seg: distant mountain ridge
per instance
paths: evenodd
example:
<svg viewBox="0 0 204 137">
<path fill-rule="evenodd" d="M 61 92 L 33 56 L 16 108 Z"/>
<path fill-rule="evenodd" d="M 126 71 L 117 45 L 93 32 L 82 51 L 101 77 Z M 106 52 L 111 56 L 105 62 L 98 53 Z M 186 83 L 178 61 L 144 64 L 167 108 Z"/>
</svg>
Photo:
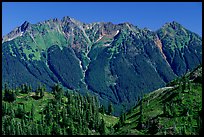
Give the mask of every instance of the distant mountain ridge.
<svg viewBox="0 0 204 137">
<path fill-rule="evenodd" d="M 35 24 L 32 24 L 26 21 L 21 25 L 2 38 L 2 84 L 8 83 L 10 87 L 15 87 L 26 83 L 31 85 L 35 89 L 41 83 L 46 85 L 49 90 L 55 83 L 61 83 L 64 87 L 84 94 L 89 92 L 100 97 L 100 101 L 106 106 L 110 100 L 115 107 L 115 114 L 121 113 L 121 106 L 127 106 L 123 109 L 128 109 L 136 103 L 138 95 L 142 92 L 146 93 L 162 87 L 168 82 L 180 76 L 193 69 L 202 63 L 202 38 L 198 35 L 186 29 L 180 24 L 176 22 L 167 23 L 157 31 L 151 31 L 147 29 L 141 29 L 129 23 L 114 24 L 110 22 L 100 22 L 87 24 L 76 20 L 67 16 L 60 20 L 56 18 Z"/>
</svg>

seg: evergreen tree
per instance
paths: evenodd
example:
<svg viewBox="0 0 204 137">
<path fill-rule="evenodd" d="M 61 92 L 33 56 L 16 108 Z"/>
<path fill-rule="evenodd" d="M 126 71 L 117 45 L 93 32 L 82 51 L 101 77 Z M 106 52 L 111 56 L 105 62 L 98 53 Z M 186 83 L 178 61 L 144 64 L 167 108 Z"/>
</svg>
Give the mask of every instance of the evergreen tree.
<svg viewBox="0 0 204 137">
<path fill-rule="evenodd" d="M 12 90 L 11 96 L 11 100 L 12 102 L 16 100 L 16 96 L 17 97 L 15 92 L 13 91 Z"/>
<path fill-rule="evenodd" d="M 33 128 L 29 125 L 27 125 L 27 135 L 32 135 L 32 129 L 30 128 Z"/>
<path fill-rule="evenodd" d="M 66 116 L 67 114 L 66 110 L 67 111 L 64 107 L 64 109 L 62 109 L 62 127 L 67 127 L 67 121 L 68 123 L 67 118 Z"/>
<path fill-rule="evenodd" d="M 11 109 L 11 116 L 10 114 L 11 118 L 11 119 L 15 118 L 15 113 L 13 109 Z"/>
<path fill-rule="evenodd" d="M 23 119 L 21 119 L 21 126 L 20 127 L 21 131 L 21 135 L 26 135 L 25 130 L 24 130 L 26 127 L 25 120 Z"/>
<path fill-rule="evenodd" d="M 42 124 L 38 124 L 38 129 L 39 135 L 43 135 L 43 128 Z"/>
<path fill-rule="evenodd" d="M 102 104 L 99 110 L 99 111 L 101 114 L 105 114 L 105 108 Z"/>
<path fill-rule="evenodd" d="M 9 98 L 10 94 L 10 90 L 8 88 L 8 84 L 5 84 L 4 88 L 5 86 L 4 92 L 4 96 L 3 98 L 6 102 Z"/>
<path fill-rule="evenodd" d="M 5 132 L 5 119 L 6 118 L 2 117 L 2 135 L 6 135 Z"/>
<path fill-rule="evenodd" d="M 62 99 L 63 93 L 63 91 L 59 84 L 57 84 L 53 87 L 52 88 L 52 93 L 54 94 L 56 101 L 60 102 L 60 104 Z"/>
<path fill-rule="evenodd" d="M 34 104 L 32 104 L 31 111 L 31 120 L 33 121 L 35 117 L 35 108 Z"/>
<path fill-rule="evenodd" d="M 69 135 L 75 135 L 75 128 L 73 122 L 71 122 L 69 130 Z"/>
<path fill-rule="evenodd" d="M 122 114 L 121 115 L 119 119 L 119 121 L 117 127 L 118 128 L 120 128 L 123 124 L 124 126 L 125 120 L 125 116 L 126 118 L 125 113 L 124 113 Z"/>
<path fill-rule="evenodd" d="M 140 114 L 138 122 L 138 129 L 142 129 L 143 127 L 143 118 L 144 120 L 143 115 L 143 107 L 142 100 L 141 98 L 140 105 Z"/>
<path fill-rule="evenodd" d="M 184 93 L 187 87 L 187 82 L 188 80 L 186 76 L 185 75 L 182 81 L 183 85 L 182 86 L 182 90 Z"/>
<path fill-rule="evenodd" d="M 16 88 L 15 91 L 16 96 L 18 96 L 20 92 L 20 89 L 18 88 Z"/>
<path fill-rule="evenodd" d="M 188 87 L 189 93 L 192 89 L 192 84 L 189 80 L 188 82 Z"/>
<path fill-rule="evenodd" d="M 150 120 L 150 125 L 148 129 L 149 133 L 152 135 L 156 134 L 158 131 L 159 130 L 158 125 L 158 120 L 157 119 L 154 119 Z"/>
<path fill-rule="evenodd" d="M 200 110 L 199 113 L 197 120 L 196 118 L 197 122 L 196 120 L 197 124 L 197 127 L 198 131 L 197 131 L 200 136 L 203 132 L 202 129 L 203 129 L 202 124 L 202 112 L 204 111 Z"/>
<path fill-rule="evenodd" d="M 45 114 L 45 121 L 48 126 L 50 126 L 53 120 L 52 114 L 49 112 Z"/>
<path fill-rule="evenodd" d="M 40 122 L 43 126 L 44 124 L 44 116 L 42 112 L 41 114 L 41 118 Z"/>
<path fill-rule="evenodd" d="M 41 99 L 44 95 L 44 91 L 45 93 L 46 88 L 45 84 L 44 84 L 40 91 L 40 97 Z"/>
<path fill-rule="evenodd" d="M 14 119 L 12 117 L 10 127 L 10 133 L 11 135 L 15 135 L 15 130 L 14 123 Z"/>
<path fill-rule="evenodd" d="M 166 103 L 163 103 L 163 114 L 165 117 L 167 113 L 166 108 Z"/>
<path fill-rule="evenodd" d="M 113 112 L 113 106 L 111 102 L 108 107 L 108 113 L 110 116 Z"/>
<path fill-rule="evenodd" d="M 88 124 L 89 123 L 85 122 L 85 135 L 88 135 L 89 134 L 88 130 L 89 132 L 88 128 Z"/>
<path fill-rule="evenodd" d="M 15 128 L 16 132 L 15 130 L 16 135 L 20 135 L 20 132 L 19 125 L 16 121 Z"/>
<path fill-rule="evenodd" d="M 30 91 L 29 86 L 27 84 L 23 84 L 21 87 L 21 93 L 26 94 L 28 94 Z"/>
<path fill-rule="evenodd" d="M 34 122 L 33 125 L 33 130 L 34 128 L 33 135 L 39 135 L 38 127 L 36 122 Z"/>
<path fill-rule="evenodd" d="M 101 120 L 100 128 L 98 129 L 100 129 L 99 132 L 101 135 L 106 135 L 106 129 L 105 131 L 106 128 L 104 119 Z"/>
<path fill-rule="evenodd" d="M 54 135 L 60 135 L 60 128 L 58 124 L 54 122 L 52 128 L 51 134 Z"/>
<path fill-rule="evenodd" d="M 38 87 L 35 92 L 35 96 L 38 97 L 40 92 L 40 88 Z"/>
<path fill-rule="evenodd" d="M 83 127 L 82 123 L 83 125 L 81 117 L 79 117 L 79 121 L 78 124 L 79 122 L 78 127 L 78 132 L 79 134 L 82 133 Z"/>
<path fill-rule="evenodd" d="M 63 135 L 68 135 L 65 127 L 63 129 Z"/>
<path fill-rule="evenodd" d="M 18 107 L 16 113 L 16 117 L 23 119 L 22 118 L 24 117 L 25 113 L 24 109 L 21 107 L 22 106 L 18 104 Z"/>
<path fill-rule="evenodd" d="M 165 112 L 166 116 L 171 117 L 172 115 L 171 116 L 171 111 L 170 104 L 169 103 L 165 103 L 166 114 Z"/>
<path fill-rule="evenodd" d="M 67 115 L 71 118 L 73 117 L 71 107 L 72 106 L 68 105 L 66 107 L 67 111 Z"/>
<path fill-rule="evenodd" d="M 10 102 L 12 102 L 16 100 L 16 95 L 13 90 L 9 89 L 8 88 L 6 84 L 5 86 L 5 88 L 4 93 L 5 91 L 4 95 L 3 100 Z"/>
<path fill-rule="evenodd" d="M 100 123 L 99 118 L 99 112 L 97 112 L 95 116 L 95 129 L 98 130 L 99 126 L 99 121 Z"/>
<path fill-rule="evenodd" d="M 125 122 L 126 119 L 126 113 L 123 114 L 124 120 Z"/>
<path fill-rule="evenodd" d="M 86 110 L 86 119 L 88 123 L 90 122 L 91 118 L 91 114 L 89 110 Z"/>
<path fill-rule="evenodd" d="M 5 116 L 7 113 L 7 103 L 3 102 L 2 103 L 2 116 Z"/>
</svg>

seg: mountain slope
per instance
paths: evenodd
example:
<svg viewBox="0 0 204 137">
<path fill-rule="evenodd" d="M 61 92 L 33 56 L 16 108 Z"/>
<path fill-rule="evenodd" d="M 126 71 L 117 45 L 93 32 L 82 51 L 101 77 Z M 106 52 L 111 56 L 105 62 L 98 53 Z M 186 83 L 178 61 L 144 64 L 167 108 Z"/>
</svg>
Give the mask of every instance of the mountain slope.
<svg viewBox="0 0 204 137">
<path fill-rule="evenodd" d="M 116 134 L 142 134 L 173 135 L 197 135 L 201 133 L 202 123 L 202 68 L 201 66 L 197 68 L 192 72 L 187 74 L 183 77 L 181 77 L 169 83 L 167 87 L 161 88 L 148 94 L 145 94 L 142 100 L 133 108 L 128 112 L 122 115 L 125 119 L 123 123 L 119 122 L 115 127 L 117 132 Z"/>
<path fill-rule="evenodd" d="M 173 23 L 168 23 L 163 26 L 162 28 L 157 31 L 157 33 L 161 41 L 162 45 L 166 45 L 163 47 L 163 51 L 166 56 L 166 58 L 171 66 L 175 74 L 179 76 L 185 74 L 186 72 L 195 68 L 195 64 L 200 64 L 202 61 L 202 48 L 200 48 L 202 44 L 202 39 L 200 39 L 198 35 L 186 29 L 176 22 L 171 22 Z"/>
<path fill-rule="evenodd" d="M 161 87 L 178 76 L 180 76 L 202 63 L 202 39 L 197 35 L 185 29 L 178 23 L 174 22 L 164 25 L 162 28 L 155 32 L 145 29 L 141 29 L 129 23 L 114 24 L 110 22 L 106 23 L 102 22 L 86 24 L 69 17 L 65 17 L 61 20 L 57 19 L 52 19 L 35 24 L 25 22 L 7 35 L 2 38 L 2 84 L 8 83 L 9 87 L 15 87 L 26 83 L 32 86 L 34 91 L 40 83 L 45 84 L 49 90 L 56 83 L 61 83 L 65 88 L 75 90 L 83 94 L 87 92 L 99 96 L 99 99 L 107 109 L 109 100 L 114 104 L 116 115 L 120 114 L 122 106 L 128 106 L 124 109 L 130 109 L 135 103 L 141 91 L 147 93 Z"/>
</svg>

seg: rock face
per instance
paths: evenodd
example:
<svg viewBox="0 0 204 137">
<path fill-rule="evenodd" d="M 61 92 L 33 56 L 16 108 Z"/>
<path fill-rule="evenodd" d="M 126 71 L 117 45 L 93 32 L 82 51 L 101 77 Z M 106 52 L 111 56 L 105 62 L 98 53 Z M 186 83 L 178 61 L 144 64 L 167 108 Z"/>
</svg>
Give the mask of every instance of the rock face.
<svg viewBox="0 0 204 137">
<path fill-rule="evenodd" d="M 64 17 L 62 20 L 52 19 L 36 24 L 32 24 L 25 22 L 19 27 L 15 29 L 7 35 L 2 38 L 2 84 L 8 83 L 10 87 L 15 87 L 26 83 L 31 85 L 35 89 L 41 83 L 46 85 L 48 90 L 55 83 L 59 82 L 66 88 L 78 91 L 83 94 L 89 92 L 98 96 L 102 104 L 107 106 L 111 100 L 115 108 L 115 115 L 119 114 L 123 105 L 128 109 L 136 103 L 139 95 L 149 92 L 161 87 L 178 76 L 182 75 L 196 67 L 202 63 L 202 39 L 196 34 L 186 29 L 179 24 L 175 22 L 165 24 L 162 28 L 154 32 L 147 29 L 141 29 L 129 23 L 114 24 L 110 22 L 106 23 L 102 22 L 86 24 L 69 17 Z"/>
</svg>

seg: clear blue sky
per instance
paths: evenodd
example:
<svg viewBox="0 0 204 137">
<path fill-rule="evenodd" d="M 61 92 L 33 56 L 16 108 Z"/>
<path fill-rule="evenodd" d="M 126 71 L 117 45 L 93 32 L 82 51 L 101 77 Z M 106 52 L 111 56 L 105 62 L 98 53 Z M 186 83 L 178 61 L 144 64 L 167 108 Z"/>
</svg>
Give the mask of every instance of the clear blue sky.
<svg viewBox="0 0 204 137">
<path fill-rule="evenodd" d="M 74 18 L 82 22 L 88 23 L 95 22 L 107 22 L 109 21 L 115 23 L 129 22 L 141 28 L 147 27 L 152 30 L 156 30 L 163 26 L 167 22 L 176 21 L 181 24 L 188 29 L 202 36 L 202 2 L 2 2 L 2 36 L 8 33 L 16 27 L 21 25 L 24 21 L 28 21 L 33 24 L 52 18 L 56 18 L 61 19 L 65 16 L 69 16 Z"/>
</svg>

